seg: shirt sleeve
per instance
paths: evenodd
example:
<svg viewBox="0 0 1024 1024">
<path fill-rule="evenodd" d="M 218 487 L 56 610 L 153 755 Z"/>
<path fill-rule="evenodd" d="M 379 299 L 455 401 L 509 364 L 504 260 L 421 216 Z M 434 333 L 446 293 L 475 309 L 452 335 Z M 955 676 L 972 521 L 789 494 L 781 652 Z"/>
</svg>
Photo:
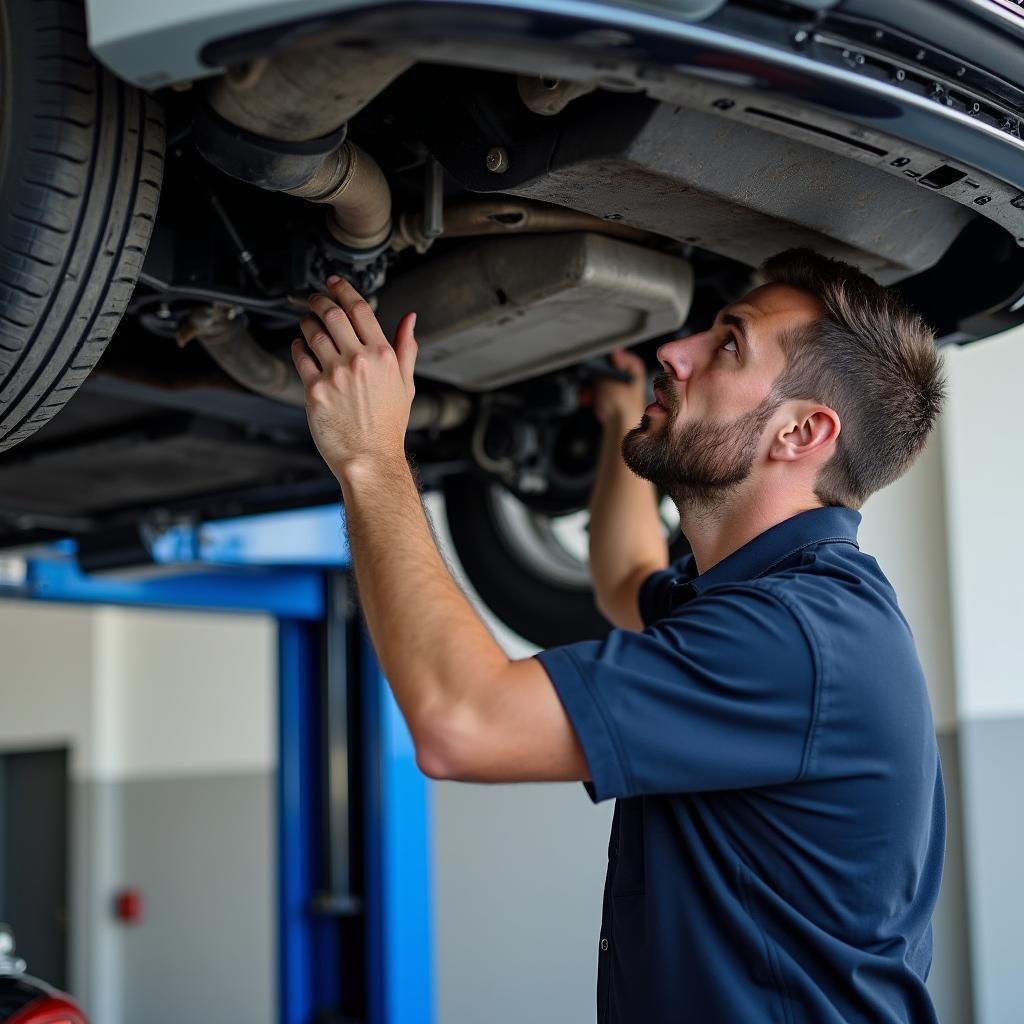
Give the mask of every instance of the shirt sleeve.
<svg viewBox="0 0 1024 1024">
<path fill-rule="evenodd" d="M 748 586 L 724 588 L 700 596 L 641 632 L 616 628 L 604 639 L 549 649 L 536 655 L 551 678 L 585 754 L 592 779 L 587 789 L 594 802 L 617 797 L 755 787 L 791 782 L 800 776 L 815 704 L 816 670 L 813 648 L 793 613 L 766 589 Z"/>
</svg>

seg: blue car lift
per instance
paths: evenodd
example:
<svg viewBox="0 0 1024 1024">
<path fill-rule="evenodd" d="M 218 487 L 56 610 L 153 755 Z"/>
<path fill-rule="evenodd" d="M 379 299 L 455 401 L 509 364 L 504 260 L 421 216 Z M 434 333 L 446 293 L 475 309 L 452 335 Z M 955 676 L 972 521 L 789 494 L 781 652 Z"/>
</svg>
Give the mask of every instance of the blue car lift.
<svg viewBox="0 0 1024 1024">
<path fill-rule="evenodd" d="M 343 516 L 335 506 L 175 527 L 147 539 L 150 572 L 141 580 L 86 574 L 79 568 L 74 541 L 59 542 L 20 560 L 5 559 L 0 579 L 0 595 L 54 601 L 273 614 L 277 618 L 279 642 L 278 893 L 279 1024 L 434 1024 L 427 783 L 417 767 L 410 735 L 376 661 L 353 600 Z"/>
</svg>

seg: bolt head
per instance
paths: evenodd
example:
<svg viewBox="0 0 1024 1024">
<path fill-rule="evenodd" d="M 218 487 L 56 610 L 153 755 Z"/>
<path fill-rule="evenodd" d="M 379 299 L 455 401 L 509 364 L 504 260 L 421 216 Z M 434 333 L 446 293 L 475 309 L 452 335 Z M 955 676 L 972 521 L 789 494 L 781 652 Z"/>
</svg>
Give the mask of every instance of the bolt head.
<svg viewBox="0 0 1024 1024">
<path fill-rule="evenodd" d="M 485 164 L 488 170 L 493 173 L 503 173 L 508 169 L 509 163 L 507 151 L 502 147 L 493 147 L 486 153 Z"/>
</svg>

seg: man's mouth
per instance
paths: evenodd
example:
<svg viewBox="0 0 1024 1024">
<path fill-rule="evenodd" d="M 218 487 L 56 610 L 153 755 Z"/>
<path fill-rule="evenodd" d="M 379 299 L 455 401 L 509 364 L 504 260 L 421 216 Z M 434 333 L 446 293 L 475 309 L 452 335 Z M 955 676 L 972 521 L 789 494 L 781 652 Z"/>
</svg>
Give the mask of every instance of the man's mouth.
<svg viewBox="0 0 1024 1024">
<path fill-rule="evenodd" d="M 655 386 L 653 392 L 655 401 L 647 407 L 647 412 L 651 413 L 651 410 L 667 413 L 670 409 L 669 405 L 665 400 L 663 393 Z"/>
</svg>

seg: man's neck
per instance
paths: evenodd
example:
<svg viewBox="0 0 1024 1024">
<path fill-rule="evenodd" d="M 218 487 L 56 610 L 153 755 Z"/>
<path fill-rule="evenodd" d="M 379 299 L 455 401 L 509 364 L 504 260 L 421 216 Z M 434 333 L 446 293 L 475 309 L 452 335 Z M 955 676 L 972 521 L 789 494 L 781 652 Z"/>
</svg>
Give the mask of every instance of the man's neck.
<svg viewBox="0 0 1024 1024">
<path fill-rule="evenodd" d="M 702 574 L 767 530 L 804 511 L 821 506 L 815 498 L 789 496 L 785 501 L 774 495 L 752 491 L 745 493 L 733 493 L 714 505 L 685 501 L 677 503 L 682 531 L 689 542 L 695 558 L 698 573 Z"/>
</svg>

